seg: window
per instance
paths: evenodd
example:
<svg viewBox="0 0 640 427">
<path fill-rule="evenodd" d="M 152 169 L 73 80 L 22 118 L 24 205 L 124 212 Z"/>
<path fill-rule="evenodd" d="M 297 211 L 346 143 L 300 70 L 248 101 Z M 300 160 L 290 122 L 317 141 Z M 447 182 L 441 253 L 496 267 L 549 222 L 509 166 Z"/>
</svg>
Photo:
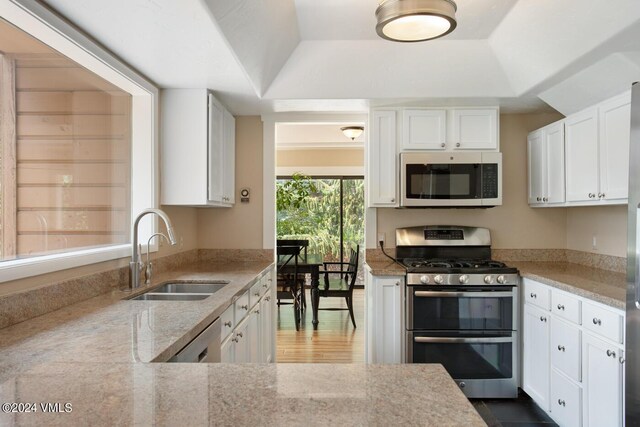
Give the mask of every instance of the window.
<svg viewBox="0 0 640 427">
<path fill-rule="evenodd" d="M 0 206 L 0 282 L 18 278 L 130 255 L 130 227 L 132 214 L 150 206 L 156 206 L 156 141 L 157 89 L 49 11 L 34 3 L 30 11 L 11 3 L 0 5 Z M 155 223 L 150 219 L 141 223 L 141 241 L 155 230 Z"/>
</svg>

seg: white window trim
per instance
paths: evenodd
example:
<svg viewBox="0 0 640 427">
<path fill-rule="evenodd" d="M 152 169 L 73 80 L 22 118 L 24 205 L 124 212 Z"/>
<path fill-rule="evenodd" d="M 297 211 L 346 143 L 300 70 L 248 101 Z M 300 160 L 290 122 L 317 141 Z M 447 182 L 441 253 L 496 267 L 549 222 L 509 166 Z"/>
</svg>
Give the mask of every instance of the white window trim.
<svg viewBox="0 0 640 427">
<path fill-rule="evenodd" d="M 35 0 L 0 0 L 0 17 L 28 33 L 113 84 L 132 95 L 132 157 L 131 180 L 131 208 L 132 216 L 148 207 L 158 207 L 159 196 L 158 187 L 159 178 L 158 163 L 158 114 L 159 90 L 154 84 L 105 50 L 84 34 L 47 8 Z M 131 244 L 126 245 L 112 245 L 100 248 L 87 249 L 1 262 L 0 267 L 0 283 L 8 281 L 96 263 L 131 256 Z M 155 233 L 158 227 L 156 217 L 147 216 L 139 223 L 140 242 L 147 242 L 147 237 Z M 157 244 L 152 244 L 150 250 L 157 250 Z M 137 141 L 149 141 L 145 145 Z"/>
</svg>

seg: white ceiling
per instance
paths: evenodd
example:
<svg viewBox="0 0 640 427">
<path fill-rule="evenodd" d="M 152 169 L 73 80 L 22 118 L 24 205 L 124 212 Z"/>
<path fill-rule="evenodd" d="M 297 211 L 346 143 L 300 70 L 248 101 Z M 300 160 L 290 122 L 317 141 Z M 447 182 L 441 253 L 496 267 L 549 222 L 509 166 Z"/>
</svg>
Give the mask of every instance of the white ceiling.
<svg viewBox="0 0 640 427">
<path fill-rule="evenodd" d="M 458 28 L 448 36 L 430 42 L 403 44 L 381 40 L 375 34 L 375 11 L 379 0 L 85 0 L 45 0 L 49 4 L 162 87 L 208 87 L 217 91 L 225 104 L 236 114 L 251 114 L 286 111 L 365 111 L 370 105 L 433 105 L 438 103 L 465 105 L 499 104 L 506 111 L 520 112 L 553 108 L 568 114 L 626 88 L 631 80 L 640 80 L 637 58 L 640 51 L 640 0 L 458 0 Z"/>
</svg>

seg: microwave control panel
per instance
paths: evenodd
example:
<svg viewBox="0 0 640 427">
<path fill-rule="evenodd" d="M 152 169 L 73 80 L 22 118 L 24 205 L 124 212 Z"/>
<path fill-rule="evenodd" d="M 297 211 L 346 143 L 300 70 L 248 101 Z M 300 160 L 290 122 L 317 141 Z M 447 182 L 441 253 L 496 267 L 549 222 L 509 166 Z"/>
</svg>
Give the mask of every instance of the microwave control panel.
<svg viewBox="0 0 640 427">
<path fill-rule="evenodd" d="M 482 165 L 482 198 L 498 198 L 498 165 L 489 163 Z"/>
</svg>

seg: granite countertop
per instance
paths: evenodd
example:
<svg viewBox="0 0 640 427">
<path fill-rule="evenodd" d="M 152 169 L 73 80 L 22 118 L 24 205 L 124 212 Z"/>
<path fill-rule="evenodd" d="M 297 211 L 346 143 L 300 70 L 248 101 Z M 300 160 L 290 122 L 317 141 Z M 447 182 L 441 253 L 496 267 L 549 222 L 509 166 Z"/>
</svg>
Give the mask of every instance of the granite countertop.
<svg viewBox="0 0 640 427">
<path fill-rule="evenodd" d="M 626 292 L 626 274 L 588 267 L 581 265 L 563 262 L 509 262 L 509 265 L 518 268 L 522 277 L 531 279 L 568 292 L 605 304 L 618 309 L 625 310 Z"/>
<path fill-rule="evenodd" d="M 274 264 L 268 262 L 238 262 L 229 264 L 211 263 L 187 265 L 180 270 L 157 275 L 151 285 L 137 290 L 133 293 L 116 290 L 0 330 L 0 381 L 42 363 L 60 362 L 71 363 L 76 362 L 121 363 L 166 361 L 187 344 L 222 313 L 234 300 L 253 285 L 258 277 Z M 123 300 L 169 280 L 210 280 L 215 279 L 230 280 L 229 284 L 208 298 L 200 301 L 135 301 Z"/>
<path fill-rule="evenodd" d="M 403 266 L 398 263 L 388 259 L 368 259 L 364 262 L 370 267 L 373 275 L 378 276 L 403 276 L 406 274 L 406 270 Z"/>
<path fill-rule="evenodd" d="M 184 425 L 199 426 L 214 425 L 287 426 L 300 425 L 313 426 L 370 425 L 463 426 L 487 426 L 441 365 L 268 364 L 254 365 L 198 364 L 60 363 L 39 365 L 15 378 L 0 383 L 0 402 L 54 402 L 71 404 L 71 413 L 43 413 L 39 406 L 37 413 L 0 413 L 0 425 L 42 425 L 55 426 L 92 425 Z"/>
</svg>

